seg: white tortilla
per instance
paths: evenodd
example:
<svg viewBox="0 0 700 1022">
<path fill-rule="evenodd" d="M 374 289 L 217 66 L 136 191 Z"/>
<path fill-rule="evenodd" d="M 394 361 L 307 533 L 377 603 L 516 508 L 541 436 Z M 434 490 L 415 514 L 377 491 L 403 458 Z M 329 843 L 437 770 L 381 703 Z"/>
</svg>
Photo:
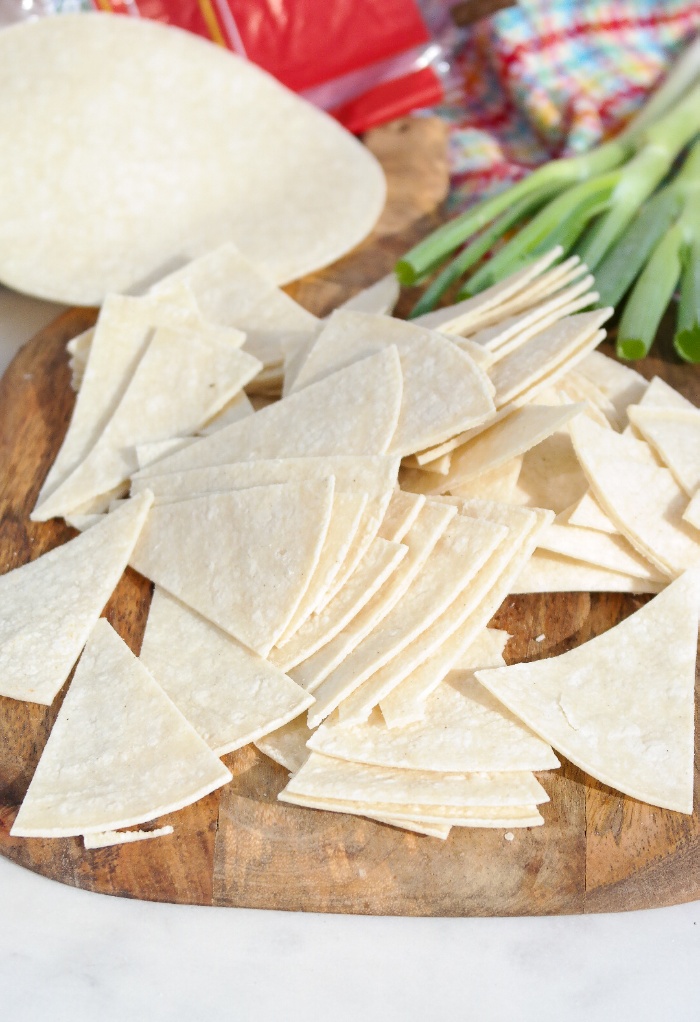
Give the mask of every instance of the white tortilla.
<svg viewBox="0 0 700 1022">
<path fill-rule="evenodd" d="M 511 533 L 483 569 L 468 592 L 451 606 L 433 628 L 440 629 L 441 643 L 432 647 L 433 653 L 415 668 L 380 704 L 387 726 L 399 727 L 422 718 L 425 711 L 425 701 L 452 669 L 464 658 L 510 591 L 513 581 L 529 558 L 541 532 L 551 520 L 551 513 L 541 510 L 524 511 L 514 508 L 493 506 L 482 510 L 492 520 L 506 522 Z M 465 510 L 475 513 L 482 501 L 464 502 Z"/>
<path fill-rule="evenodd" d="M 700 491 L 698 491 L 689 502 L 683 514 L 683 519 L 693 525 L 696 529 L 700 529 Z"/>
<path fill-rule="evenodd" d="M 131 559 L 131 565 L 187 605 L 262 656 L 266 656 L 290 621 L 308 585 L 320 555 L 330 519 L 334 486 L 332 477 L 324 482 L 298 482 L 211 495 L 153 508 Z"/>
<path fill-rule="evenodd" d="M 638 403 L 644 407 L 659 407 L 672 408 L 680 410 L 694 410 L 696 406 L 659 377 L 653 377 Z"/>
<path fill-rule="evenodd" d="M 314 615 L 304 623 L 284 646 L 274 648 L 269 655 L 270 661 L 286 672 L 308 658 L 342 631 L 357 615 L 381 588 L 406 555 L 408 548 L 402 544 L 389 542 L 378 536 L 372 542 L 361 563 L 340 591 L 319 613 Z"/>
<path fill-rule="evenodd" d="M 630 421 L 657 453 L 663 463 L 672 473 L 679 484 L 690 497 L 700 486 L 700 410 L 681 410 L 639 406 L 630 406 L 628 410 Z"/>
<path fill-rule="evenodd" d="M 139 470 L 153 464 L 170 454 L 187 446 L 196 439 L 192 437 L 176 437 L 164 440 L 153 441 L 135 445 L 135 454 Z"/>
<path fill-rule="evenodd" d="M 557 518 L 540 537 L 538 546 L 541 550 L 559 554 L 619 573 L 663 583 L 668 580 L 668 575 L 653 567 L 646 558 L 639 554 L 623 536 L 610 534 L 570 525 L 565 512 Z"/>
<path fill-rule="evenodd" d="M 339 308 L 349 311 L 382 315 L 391 315 L 400 295 L 400 286 L 396 276 L 393 272 L 381 278 L 373 284 L 359 291 L 341 304 Z"/>
<path fill-rule="evenodd" d="M 108 291 L 127 291 L 163 274 L 169 267 L 232 239 L 271 280 L 282 284 L 334 261 L 368 235 L 385 202 L 385 179 L 377 160 L 339 124 L 286 89 L 252 63 L 197 36 L 147 19 L 83 13 L 13 25 L 0 37 L 0 141 L 14 159 L 4 162 L 0 193 L 0 280 L 19 290 L 71 304 L 98 305 Z M 44 170 L 49 163 L 62 188 L 48 190 Z"/>
<path fill-rule="evenodd" d="M 685 813 L 693 813 L 693 738 L 695 671 L 700 595 L 697 572 L 688 572 L 636 613 L 607 632 L 556 658 L 476 673 L 480 681 L 517 716 L 575 764 L 600 781 L 644 802 Z"/>
<path fill-rule="evenodd" d="M 165 277 L 152 288 L 152 293 L 157 294 L 183 284 L 190 288 L 204 317 L 213 323 L 237 328 L 245 333 L 245 350 L 256 357 L 266 367 L 281 367 L 276 375 L 280 376 L 285 343 L 300 344 L 315 334 L 319 320 L 276 286 L 273 280 L 241 253 L 235 244 L 228 243 L 208 252 Z"/>
<path fill-rule="evenodd" d="M 584 494 L 573 506 L 569 514 L 569 520 L 570 524 L 606 533 L 610 535 L 619 534 L 617 527 L 603 510 L 591 491 L 587 490 Z"/>
<path fill-rule="evenodd" d="M 444 440 L 485 420 L 494 410 L 488 378 L 472 359 L 448 338 L 398 319 L 341 310 L 333 313 L 320 333 L 295 379 L 293 388 L 295 392 L 339 369 L 388 346 L 396 345 L 400 357 L 403 382 L 402 409 L 390 450 L 401 455 L 407 455 Z"/>
<path fill-rule="evenodd" d="M 83 845 L 87 850 L 91 850 L 125 844 L 139 842 L 173 834 L 174 828 L 170 825 L 147 831 L 117 831 L 111 830 L 92 834 L 84 835 Z"/>
<path fill-rule="evenodd" d="M 628 405 L 637 403 L 641 400 L 649 385 L 647 380 L 630 367 L 622 364 L 598 351 L 592 351 L 578 364 L 577 371 L 598 387 L 613 405 L 619 421 L 624 422 L 626 418 L 626 410 Z"/>
<path fill-rule="evenodd" d="M 510 297 L 526 290 L 529 284 L 559 258 L 563 250 L 558 246 L 544 256 L 473 297 L 467 299 L 454 305 L 442 308 L 416 318 L 413 322 L 432 330 L 437 330 L 450 335 L 466 334 L 474 329 L 486 312 L 503 305 Z"/>
<path fill-rule="evenodd" d="M 86 457 L 33 513 L 34 520 L 45 520 L 76 510 L 86 502 L 100 497 L 128 479 L 139 467 L 134 447 L 141 443 L 168 439 L 192 433 L 230 400 L 257 373 L 260 363 L 247 353 L 237 350 L 241 339 L 239 332 L 230 330 L 213 331 L 204 336 L 198 333 L 157 328 L 124 394 L 101 435 Z"/>
<path fill-rule="evenodd" d="M 156 586 L 152 601 L 140 656 L 141 661 L 156 679 L 184 716 L 214 752 L 220 757 L 284 725 L 311 705 L 314 698 L 271 664 L 251 652 L 217 628 Z"/>
<path fill-rule="evenodd" d="M 507 527 L 459 514 L 449 525 L 439 540 L 428 562 L 398 606 L 346 659 L 317 691 L 317 703 L 321 704 L 330 685 L 345 691 L 340 704 L 340 719 L 345 723 L 360 723 L 367 720 L 373 708 L 393 690 L 401 679 L 392 667 L 392 661 L 415 643 L 420 647 L 425 634 L 450 606 L 476 579 L 480 570 L 508 535 Z M 310 712 L 310 725 L 321 718 L 315 706 Z"/>
<path fill-rule="evenodd" d="M 414 523 L 425 503 L 425 497 L 418 495 L 405 493 L 397 489 L 392 496 L 377 534 L 384 539 L 393 542 L 400 543 Z"/>
<path fill-rule="evenodd" d="M 95 625 L 11 831 L 14 837 L 64 837 L 116 830 L 142 823 L 187 806 L 231 780 L 230 774 L 105 619 L 100 619 Z"/>
<path fill-rule="evenodd" d="M 405 727 L 388 729 L 379 710 L 374 711 L 367 722 L 351 726 L 339 724 L 331 717 L 310 737 L 308 748 L 334 758 L 390 768 L 453 772 L 543 770 L 554 769 L 560 765 L 549 746 L 536 736 L 484 690 L 470 671 L 452 671 L 427 700 L 423 721 Z"/>
<path fill-rule="evenodd" d="M 50 705 L 67 678 L 86 640 L 127 565 L 146 518 L 151 502 L 151 494 L 144 493 L 75 539 L 0 577 L 0 599 L 3 609 L 0 625 L 0 694 L 11 698 Z"/>
<path fill-rule="evenodd" d="M 306 744 L 312 732 L 308 727 L 306 721 L 306 714 L 292 720 L 283 726 L 256 740 L 254 744 L 262 753 L 292 773 L 297 773 L 310 754 Z"/>
<path fill-rule="evenodd" d="M 397 350 L 392 347 L 341 370 L 329 377 L 201 440 L 187 449 L 159 462 L 157 472 L 147 469 L 138 476 L 228 464 L 232 462 L 267 458 L 306 457 L 325 455 L 374 455 L 387 453 L 398 421 L 401 404 L 402 382 L 400 362 Z"/>
<path fill-rule="evenodd" d="M 176 293 L 170 292 L 163 296 L 138 298 L 111 294 L 107 296 L 99 315 L 90 348 L 89 358 L 66 436 L 44 482 L 37 501 L 37 510 L 43 502 L 85 457 L 94 445 L 117 407 L 150 340 L 154 326 L 168 326 L 175 329 L 196 326 L 202 323 L 193 296 L 186 287 Z"/>
<path fill-rule="evenodd" d="M 375 802 L 402 805 L 417 803 L 428 806 L 437 805 L 458 807 L 539 804 L 549 800 L 545 791 L 532 774 L 527 772 L 463 773 L 445 773 L 437 771 L 401 770 L 347 762 L 329 757 L 313 751 L 298 772 L 291 777 L 283 793 L 360 802 L 370 805 Z"/>
<path fill-rule="evenodd" d="M 602 429 L 583 416 L 571 424 L 571 433 L 577 455 L 591 487 L 601 505 L 623 534 L 637 550 L 662 572 L 672 576 L 680 575 L 687 567 L 700 566 L 700 547 L 695 530 L 682 517 L 688 499 L 668 470 L 628 457 L 629 438 Z"/>
<path fill-rule="evenodd" d="M 426 503 L 404 540 L 408 552 L 383 586 L 342 631 L 306 660 L 290 671 L 290 677 L 312 693 L 345 658 L 390 612 L 404 596 L 428 559 L 436 543 L 456 513 L 456 507 Z"/>
<path fill-rule="evenodd" d="M 246 393 L 242 392 L 236 395 L 199 430 L 200 435 L 207 436 L 226 426 L 238 421 L 254 413 L 254 409 Z"/>
<path fill-rule="evenodd" d="M 664 588 L 665 584 L 614 571 L 570 557 L 537 549 L 511 585 L 511 594 L 550 592 L 606 592 L 655 593 Z"/>
<path fill-rule="evenodd" d="M 512 401 L 546 378 L 551 381 L 553 372 L 570 363 L 575 358 L 583 358 L 588 351 L 595 347 L 591 339 L 596 336 L 599 328 L 612 314 L 611 308 L 570 316 L 539 333 L 499 361 L 490 371 L 490 377 L 496 389 L 495 404 L 500 407 Z"/>
<path fill-rule="evenodd" d="M 496 468 L 482 474 L 478 477 L 457 485 L 452 484 L 449 490 L 451 495 L 469 498 L 477 498 L 499 502 L 507 503 L 512 501 L 514 491 L 522 468 L 523 458 L 519 456 L 510 460 Z"/>
<path fill-rule="evenodd" d="M 524 506 L 549 508 L 556 513 L 561 513 L 581 498 L 588 489 L 588 482 L 580 465 L 567 427 L 554 433 L 525 454 L 520 472 L 513 493 L 513 501 Z"/>
<path fill-rule="evenodd" d="M 419 823 L 421 827 L 432 824 L 447 826 L 510 829 L 543 825 L 544 821 L 536 806 L 457 807 L 411 804 L 407 805 L 359 802 L 336 799 L 325 799 L 291 793 L 285 790 L 277 797 L 282 801 L 303 807 L 362 816 L 408 829 L 417 829 L 412 825 Z"/>
</svg>

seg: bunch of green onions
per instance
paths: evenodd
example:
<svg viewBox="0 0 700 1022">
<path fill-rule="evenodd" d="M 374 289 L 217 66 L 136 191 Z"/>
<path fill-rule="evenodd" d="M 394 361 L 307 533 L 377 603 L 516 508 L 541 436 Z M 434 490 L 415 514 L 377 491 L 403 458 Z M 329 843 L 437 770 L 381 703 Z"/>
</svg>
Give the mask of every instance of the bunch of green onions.
<svg viewBox="0 0 700 1022">
<path fill-rule="evenodd" d="M 674 342 L 678 354 L 688 362 L 700 362 L 700 73 L 700 38 L 687 49 L 662 85 L 622 133 L 586 154 L 549 162 L 503 192 L 482 201 L 443 226 L 407 253 L 395 266 L 398 280 L 407 286 L 422 283 L 438 271 L 410 315 L 414 317 L 434 309 L 447 290 L 461 281 L 457 300 L 467 298 L 502 279 L 557 245 L 581 258 L 595 275 L 601 306 L 618 305 L 627 296 L 618 331 L 617 350 L 620 356 L 633 360 L 647 355 L 663 314 L 679 286 L 680 298 Z"/>
</svg>

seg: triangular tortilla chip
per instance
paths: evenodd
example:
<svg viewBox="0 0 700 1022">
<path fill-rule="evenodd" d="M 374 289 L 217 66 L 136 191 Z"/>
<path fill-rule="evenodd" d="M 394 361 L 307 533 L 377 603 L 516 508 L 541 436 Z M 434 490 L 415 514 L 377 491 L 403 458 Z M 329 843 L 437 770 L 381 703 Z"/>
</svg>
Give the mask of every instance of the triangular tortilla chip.
<svg viewBox="0 0 700 1022">
<path fill-rule="evenodd" d="M 700 529 L 700 489 L 693 497 L 683 513 L 683 519 L 693 525 L 696 529 Z"/>
<path fill-rule="evenodd" d="M 401 404 L 402 382 L 399 355 L 393 346 L 341 370 L 327 378 L 207 437 L 158 463 L 157 473 L 146 469 L 142 476 L 256 459 L 332 455 L 373 455 L 387 453 L 398 421 Z"/>
<path fill-rule="evenodd" d="M 400 286 L 395 273 L 391 272 L 371 285 L 359 291 L 350 298 L 344 301 L 338 308 L 349 311 L 385 315 L 391 315 L 398 300 L 400 293 Z"/>
<path fill-rule="evenodd" d="M 562 512 L 581 498 L 588 488 L 588 481 L 577 458 L 568 427 L 552 434 L 525 454 L 512 498 L 513 502 L 530 507 L 548 508 L 557 513 Z"/>
<path fill-rule="evenodd" d="M 380 589 L 405 556 L 408 550 L 406 546 L 388 541 L 376 536 L 359 566 L 336 596 L 319 612 L 306 621 L 288 642 L 272 650 L 269 656 L 270 661 L 286 672 L 310 657 L 345 628 Z"/>
<path fill-rule="evenodd" d="M 309 756 L 310 752 L 306 744 L 312 733 L 307 724 L 305 714 L 253 742 L 255 746 L 265 755 L 292 773 L 297 772 Z"/>
<path fill-rule="evenodd" d="M 108 295 L 103 303 L 90 347 L 88 363 L 65 438 L 40 491 L 35 510 L 39 510 L 43 502 L 85 457 L 96 442 L 120 401 L 146 348 L 155 326 L 169 326 L 176 329 L 196 326 L 202 322 L 191 292 L 185 286 L 177 293 L 169 292 L 161 297 L 134 297 L 122 295 Z"/>
<path fill-rule="evenodd" d="M 308 585 L 320 555 L 332 510 L 333 478 L 322 482 L 299 482 L 210 495 L 153 508 L 130 562 L 136 569 L 260 655 L 266 656 L 290 621 Z"/>
<path fill-rule="evenodd" d="M 619 534 L 619 530 L 602 508 L 591 491 L 587 490 L 579 500 L 573 505 L 569 515 L 569 522 L 574 525 L 614 535 Z"/>
<path fill-rule="evenodd" d="M 377 534 L 384 539 L 393 542 L 400 543 L 415 521 L 418 515 L 425 504 L 425 496 L 405 493 L 396 489 L 392 496 Z"/>
<path fill-rule="evenodd" d="M 427 700 L 423 720 L 400 728 L 389 729 L 377 708 L 366 723 L 349 726 L 339 724 L 332 716 L 309 738 L 309 748 L 335 758 L 389 768 L 454 772 L 544 770 L 556 768 L 559 764 L 550 747 L 524 726 L 476 681 L 471 671 L 452 671 Z"/>
<path fill-rule="evenodd" d="M 700 486 L 700 410 L 670 409 L 640 406 L 631 406 L 628 410 L 630 421 L 657 453 L 666 467 L 670 470 L 681 487 L 690 497 Z"/>
<path fill-rule="evenodd" d="M 65 682 L 86 640 L 127 565 L 146 518 L 152 499 L 150 493 L 143 493 L 75 539 L 0 577 L 0 694 L 17 699 L 49 705 Z"/>
<path fill-rule="evenodd" d="M 312 693 L 323 681 L 401 600 L 426 562 L 439 538 L 456 512 L 456 508 L 427 502 L 404 540 L 408 552 L 396 569 L 392 573 L 387 582 L 342 631 L 310 657 L 296 667 L 290 673 L 294 680 Z"/>
<path fill-rule="evenodd" d="M 419 770 L 401 770 L 344 761 L 313 752 L 289 782 L 283 793 L 311 796 L 319 798 L 361 801 L 369 805 L 374 802 L 389 803 L 399 806 L 405 804 L 440 805 L 457 807 L 538 804 L 549 800 L 544 789 L 530 772 L 459 773 Z"/>
<path fill-rule="evenodd" d="M 536 550 L 512 583 L 510 593 L 515 594 L 550 592 L 601 592 L 656 593 L 665 587 L 663 582 L 657 582 L 614 571 L 563 555 L 542 550 Z"/>
<path fill-rule="evenodd" d="M 255 655 L 210 623 L 156 586 L 139 658 L 179 709 L 218 757 L 256 740 L 287 723 L 311 705 L 313 697 L 267 661 Z"/>
<path fill-rule="evenodd" d="M 409 454 L 446 439 L 485 420 L 494 410 L 488 378 L 469 356 L 450 340 L 438 334 L 392 317 L 338 311 L 333 313 L 322 330 L 294 382 L 295 392 L 362 358 L 391 345 L 396 345 L 401 361 L 403 388 L 401 415 L 389 450 L 402 455 Z"/>
<path fill-rule="evenodd" d="M 641 400 L 649 385 L 647 380 L 634 370 L 622 364 L 598 351 L 591 351 L 577 366 L 577 372 L 596 385 L 611 403 L 615 409 L 619 422 L 626 422 L 626 410 L 628 406 Z"/>
<path fill-rule="evenodd" d="M 698 573 L 690 571 L 644 607 L 607 632 L 557 657 L 488 671 L 477 671 L 477 678 L 517 716 L 567 758 L 600 781 L 632 797 L 668 809 L 691 814 L 693 807 L 693 739 L 695 672 L 700 596 Z"/>
<path fill-rule="evenodd" d="M 125 393 L 95 445 L 80 464 L 43 503 L 40 509 L 34 512 L 34 519 L 43 520 L 77 510 L 82 504 L 111 490 L 139 468 L 134 447 L 140 443 L 167 439 L 192 433 L 230 400 L 257 373 L 260 363 L 245 352 L 237 350 L 238 331 L 220 330 L 203 336 L 198 333 L 158 328 L 154 333 Z"/>
<path fill-rule="evenodd" d="M 318 323 L 317 318 L 297 303 L 254 266 L 232 242 L 220 246 L 165 277 L 153 287 L 151 293 L 156 295 L 176 284 L 185 284 L 191 289 L 204 316 L 214 323 L 234 327 L 245 332 L 245 349 L 266 365 L 280 362 L 283 357 L 282 341 L 288 339 L 298 343 L 314 332 Z"/>
<path fill-rule="evenodd" d="M 464 483 L 456 485 L 452 484 L 449 490 L 450 495 L 468 498 L 476 498 L 498 502 L 507 503 L 512 502 L 513 495 L 522 469 L 523 456 L 514 458 L 502 465 Z"/>
<path fill-rule="evenodd" d="M 491 555 L 509 534 L 507 528 L 488 521 L 458 515 L 439 540 L 427 564 L 397 608 L 355 649 L 318 691 L 319 703 L 326 685 L 342 684 L 346 693 L 340 706 L 340 719 L 347 723 L 359 723 L 367 720 L 373 708 L 395 688 L 399 681 L 391 665 L 396 656 L 401 658 L 407 647 L 416 644 L 420 647 L 426 634 L 457 597 L 467 589 Z M 310 724 L 315 716 L 315 708 L 310 713 Z"/>
<path fill-rule="evenodd" d="M 139 469 L 155 463 L 166 456 L 191 444 L 197 438 L 191 437 L 176 437 L 164 440 L 153 441 L 135 445 L 135 454 Z"/>
<path fill-rule="evenodd" d="M 308 808 L 358 815 L 407 829 L 418 829 L 414 826 L 417 822 L 422 827 L 433 825 L 486 828 L 511 829 L 543 825 L 544 821 L 536 806 L 469 806 L 463 807 L 409 804 L 404 805 L 335 799 L 327 799 L 287 792 L 286 788 L 278 797 L 283 802 Z"/>
<path fill-rule="evenodd" d="M 693 403 L 684 397 L 672 387 L 659 377 L 653 377 L 638 403 L 644 407 L 662 407 L 683 410 L 695 410 Z"/>
<path fill-rule="evenodd" d="M 662 572 L 674 576 L 681 574 L 687 567 L 700 566 L 700 548 L 695 531 L 682 517 L 688 498 L 668 470 L 628 457 L 629 438 L 603 429 L 585 417 L 579 417 L 570 427 L 576 453 L 590 485 L 602 507 L 634 547 Z"/>
<path fill-rule="evenodd" d="M 569 524 L 566 513 L 562 513 L 540 537 L 539 546 L 541 550 L 559 554 L 619 573 L 662 583 L 668 581 L 668 574 L 659 572 L 647 559 L 637 552 L 623 536 L 610 534 Z"/>
<path fill-rule="evenodd" d="M 11 831 L 14 837 L 62 837 L 108 831 L 133 826 L 187 806 L 231 780 L 231 775 L 105 619 L 100 619 L 95 625 Z"/>
<path fill-rule="evenodd" d="M 254 409 L 250 400 L 244 391 L 236 395 L 198 431 L 201 436 L 208 436 L 226 426 L 238 421 L 254 413 Z"/>
</svg>

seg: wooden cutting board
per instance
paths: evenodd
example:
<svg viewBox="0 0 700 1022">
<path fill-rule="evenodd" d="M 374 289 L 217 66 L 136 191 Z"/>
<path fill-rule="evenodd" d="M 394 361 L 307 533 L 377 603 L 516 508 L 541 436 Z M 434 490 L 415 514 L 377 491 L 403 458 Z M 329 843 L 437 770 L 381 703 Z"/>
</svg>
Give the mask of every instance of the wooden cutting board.
<svg viewBox="0 0 700 1022">
<path fill-rule="evenodd" d="M 694 817 L 656 809 L 615 793 L 564 761 L 560 771 L 539 775 L 552 800 L 543 807 L 544 827 L 516 831 L 510 843 L 501 831 L 454 829 L 445 843 L 359 818 L 303 809 L 277 803 L 276 795 L 286 782 L 287 773 L 249 746 L 224 758 L 233 775 L 232 783 L 191 807 L 155 822 L 174 825 L 174 837 L 86 852 L 80 839 L 30 840 L 10 838 L 10 828 L 68 686 L 49 708 L 0 698 L 0 853 L 30 869 L 73 886 L 114 895 L 171 902 L 350 913 L 463 916 L 565 914 L 641 908 L 688 901 L 700 897 L 700 786 L 697 782 Z M 60 520 L 36 525 L 27 519 L 42 481 L 63 437 L 73 404 L 65 351 L 66 341 L 95 321 L 93 309 L 68 312 L 24 347 L 0 384 L 0 573 L 19 566 L 74 535 Z M 338 264 L 295 285 L 294 296 L 321 315 L 347 296 L 389 271 L 397 255 L 439 222 L 447 185 L 444 128 L 438 120 L 403 120 L 371 133 L 367 140 L 386 168 L 390 189 L 388 206 L 372 238 Z M 647 598 L 612 594 L 548 594 L 507 598 L 492 624 L 513 634 L 505 653 L 510 661 L 555 655 L 606 630 L 639 607 Z M 140 648 L 151 595 L 150 583 L 128 569 L 104 613 L 136 654 Z M 700 405 L 700 372 L 674 363 L 669 345 L 638 367 L 649 377 L 658 373 Z"/>
</svg>

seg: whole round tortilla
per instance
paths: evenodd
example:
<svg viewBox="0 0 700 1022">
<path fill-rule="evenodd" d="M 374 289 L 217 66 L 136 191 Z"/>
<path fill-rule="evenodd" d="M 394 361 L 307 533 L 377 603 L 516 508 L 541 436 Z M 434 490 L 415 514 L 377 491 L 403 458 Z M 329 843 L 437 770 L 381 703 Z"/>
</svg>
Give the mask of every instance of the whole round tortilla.
<svg viewBox="0 0 700 1022">
<path fill-rule="evenodd" d="M 367 236 L 382 209 L 386 188 L 382 169 L 368 150 L 328 116 L 307 104 L 252 64 L 192 34 L 146 20 L 94 13 L 53 17 L 4 29 L 0 34 L 0 174 L 0 281 L 19 290 L 49 299 L 80 304 L 99 304 L 107 292 L 139 290 L 186 260 L 230 240 L 278 283 L 285 283 L 335 260 Z"/>
</svg>

